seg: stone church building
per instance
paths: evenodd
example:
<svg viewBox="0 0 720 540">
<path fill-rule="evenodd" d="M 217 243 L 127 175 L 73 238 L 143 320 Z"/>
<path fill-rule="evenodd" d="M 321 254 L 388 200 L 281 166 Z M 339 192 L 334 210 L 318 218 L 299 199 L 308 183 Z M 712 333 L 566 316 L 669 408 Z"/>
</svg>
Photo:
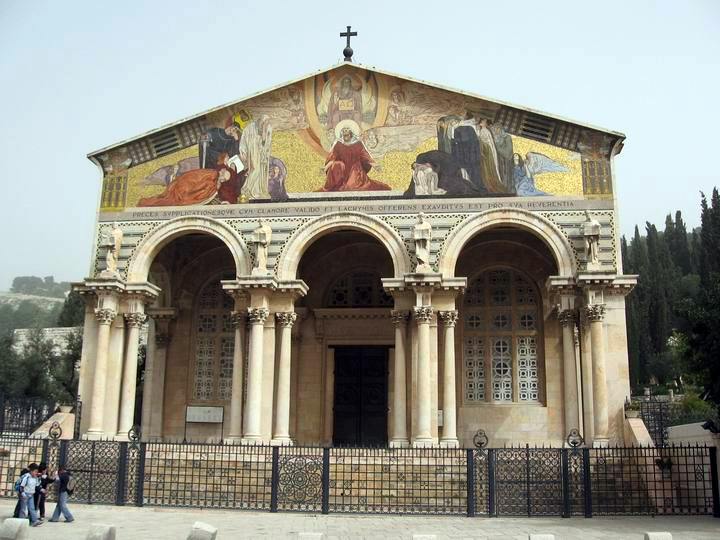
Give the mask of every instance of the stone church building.
<svg viewBox="0 0 720 540">
<path fill-rule="evenodd" d="M 349 62 L 345 62 L 89 154 L 103 174 L 90 275 L 75 287 L 86 299 L 80 390 L 83 437 L 124 439 L 138 425 L 144 440 L 224 440 L 232 443 L 355 446 L 471 446 L 479 429 L 493 446 L 524 443 L 562 445 L 574 429 L 591 445 L 623 443 L 623 402 L 630 395 L 624 298 L 636 281 L 621 268 L 613 159 L 623 149 L 623 134 Z M 138 362 L 139 334 L 148 331 L 144 362 Z"/>
</svg>

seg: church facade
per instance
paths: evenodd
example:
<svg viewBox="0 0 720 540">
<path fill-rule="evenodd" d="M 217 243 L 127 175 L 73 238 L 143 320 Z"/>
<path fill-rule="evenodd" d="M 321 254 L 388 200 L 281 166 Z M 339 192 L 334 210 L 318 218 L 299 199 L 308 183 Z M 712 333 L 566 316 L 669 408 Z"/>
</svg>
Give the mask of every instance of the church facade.
<svg viewBox="0 0 720 540">
<path fill-rule="evenodd" d="M 613 160 L 622 148 L 624 135 L 347 62 L 90 154 L 102 171 L 102 189 L 90 276 L 74 286 L 86 299 L 80 390 L 83 437 L 124 439 L 138 425 L 144 440 L 225 440 L 232 443 L 355 446 L 473 446 L 473 438 L 486 436 L 491 446 L 522 443 L 562 445 L 574 429 L 595 446 L 624 442 L 624 400 L 630 395 L 624 301 L 636 277 L 623 275 L 619 250 Z M 146 326 L 149 336 L 143 362 L 138 363 L 139 335 Z"/>
</svg>

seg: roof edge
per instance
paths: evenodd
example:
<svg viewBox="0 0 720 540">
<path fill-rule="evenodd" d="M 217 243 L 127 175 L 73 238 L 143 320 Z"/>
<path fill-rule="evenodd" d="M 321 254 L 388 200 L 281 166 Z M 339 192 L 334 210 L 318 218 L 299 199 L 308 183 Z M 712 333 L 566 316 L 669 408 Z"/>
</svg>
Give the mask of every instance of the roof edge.
<svg viewBox="0 0 720 540">
<path fill-rule="evenodd" d="M 101 148 L 88 153 L 86 157 L 96 163 L 95 157 L 101 154 L 182 124 L 202 117 L 217 111 L 243 102 L 255 97 L 304 80 L 309 77 L 324 73 L 343 66 L 348 66 L 371 71 L 384 75 L 397 78 L 474 98 L 495 103 L 499 105 L 509 107 L 607 134 L 623 140 L 627 138 L 624 133 L 577 121 L 561 116 L 545 112 L 538 109 L 522 106 L 501 100 L 439 84 L 399 74 L 358 63 L 341 61 L 326 68 L 314 71 L 293 79 L 245 96 L 241 98 L 213 107 L 204 111 L 161 126 Z"/>
</svg>

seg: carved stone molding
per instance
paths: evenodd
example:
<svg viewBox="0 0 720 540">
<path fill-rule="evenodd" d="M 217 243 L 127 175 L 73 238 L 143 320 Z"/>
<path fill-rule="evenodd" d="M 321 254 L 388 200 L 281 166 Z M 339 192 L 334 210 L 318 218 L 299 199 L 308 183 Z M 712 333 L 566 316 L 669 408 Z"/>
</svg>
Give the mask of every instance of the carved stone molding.
<svg viewBox="0 0 720 540">
<path fill-rule="evenodd" d="M 604 304 L 590 304 L 585 307 L 585 313 L 586 317 L 589 322 L 595 322 L 602 321 L 604 318 L 606 309 Z"/>
<path fill-rule="evenodd" d="M 576 319 L 576 315 L 575 310 L 571 309 L 557 309 L 557 318 L 562 326 L 567 326 L 574 325 Z"/>
<path fill-rule="evenodd" d="M 393 325 L 397 327 L 406 324 L 409 317 L 409 312 L 406 310 L 391 310 L 391 318 Z"/>
<path fill-rule="evenodd" d="M 147 316 L 143 313 L 133 312 L 135 313 L 128 313 L 124 314 L 124 316 L 127 326 L 133 328 L 131 327 L 140 328 L 147 320 Z"/>
<path fill-rule="evenodd" d="M 454 327 L 456 325 L 458 318 L 458 310 L 450 310 L 448 311 L 439 311 L 438 316 L 444 326 L 450 327 Z"/>
<path fill-rule="evenodd" d="M 112 324 L 115 319 L 117 315 L 116 311 L 109 309 L 101 309 L 97 308 L 99 309 L 95 309 L 95 315 L 97 320 L 99 324 L 104 324 L 108 325 Z"/>
<path fill-rule="evenodd" d="M 433 308 L 430 306 L 420 306 L 413 308 L 413 315 L 415 319 L 418 323 L 430 323 L 432 319 L 433 313 Z"/>
<path fill-rule="evenodd" d="M 297 314 L 294 312 L 279 312 L 275 314 L 276 320 L 280 327 L 287 328 L 291 328 L 295 322 L 297 318 Z"/>
<path fill-rule="evenodd" d="M 258 307 L 254 308 L 248 308 L 248 320 L 250 324 L 264 324 L 267 319 L 269 315 L 269 310 L 264 307 Z"/>
</svg>

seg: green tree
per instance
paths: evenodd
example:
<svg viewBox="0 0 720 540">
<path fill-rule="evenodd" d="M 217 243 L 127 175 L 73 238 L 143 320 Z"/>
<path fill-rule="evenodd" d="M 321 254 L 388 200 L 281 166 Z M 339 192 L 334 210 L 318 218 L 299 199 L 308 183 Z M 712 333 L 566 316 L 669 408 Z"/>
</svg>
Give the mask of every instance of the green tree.
<svg viewBox="0 0 720 540">
<path fill-rule="evenodd" d="M 78 292 L 73 291 L 67 296 L 59 314 L 57 321 L 57 326 L 62 327 L 68 327 L 81 326 L 84 324 L 85 308 L 85 302 Z"/>
<path fill-rule="evenodd" d="M 78 392 L 79 374 L 79 370 L 82 348 L 82 330 L 78 329 L 67 336 L 66 341 L 66 348 L 64 352 L 58 356 L 54 358 L 49 368 L 50 382 L 49 395 L 59 402 L 70 404 L 75 402 Z"/>
</svg>

